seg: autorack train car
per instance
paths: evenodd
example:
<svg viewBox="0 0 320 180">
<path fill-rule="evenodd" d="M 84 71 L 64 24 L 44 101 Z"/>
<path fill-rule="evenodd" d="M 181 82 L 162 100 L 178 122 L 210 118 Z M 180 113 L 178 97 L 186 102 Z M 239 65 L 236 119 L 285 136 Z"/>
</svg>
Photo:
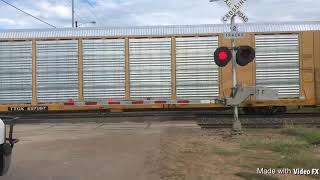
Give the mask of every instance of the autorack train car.
<svg viewBox="0 0 320 180">
<path fill-rule="evenodd" d="M 224 37 L 223 33 L 229 31 L 227 25 L 174 25 L 172 26 L 110 27 L 102 28 L 80 28 L 13 30 L 6 30 L 0 31 L 0 112 L 17 111 L 55 111 L 112 110 L 149 109 L 215 108 L 224 107 L 216 100 L 230 95 L 232 82 L 231 69 L 231 62 L 226 67 L 220 68 L 213 62 L 215 48 L 223 46 L 230 47 L 232 42 Z M 245 33 L 245 37 L 237 40 L 237 45 L 249 45 L 255 48 L 256 54 L 256 59 L 248 65 L 243 67 L 238 66 L 237 70 L 239 83 L 246 86 L 259 86 L 273 88 L 279 90 L 279 99 L 266 101 L 257 100 L 253 96 L 242 105 L 246 112 L 261 108 L 296 106 L 312 106 L 320 104 L 320 22 L 292 22 L 284 23 L 249 24 L 240 25 L 239 30 Z"/>
</svg>

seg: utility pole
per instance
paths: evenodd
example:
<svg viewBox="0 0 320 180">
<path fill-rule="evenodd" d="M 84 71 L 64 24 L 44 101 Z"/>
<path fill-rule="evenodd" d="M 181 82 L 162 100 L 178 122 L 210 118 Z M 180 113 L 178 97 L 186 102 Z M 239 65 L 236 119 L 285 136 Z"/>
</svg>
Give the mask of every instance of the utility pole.
<svg viewBox="0 0 320 180">
<path fill-rule="evenodd" d="M 74 22 L 75 18 L 74 20 L 74 0 L 72 0 L 72 28 L 74 28 L 75 23 Z"/>
</svg>

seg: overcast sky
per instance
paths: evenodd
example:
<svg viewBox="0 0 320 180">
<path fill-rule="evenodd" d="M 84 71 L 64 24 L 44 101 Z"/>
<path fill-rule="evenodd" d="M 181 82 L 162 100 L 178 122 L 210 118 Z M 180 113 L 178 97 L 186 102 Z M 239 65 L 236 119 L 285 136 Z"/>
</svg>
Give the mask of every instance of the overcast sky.
<svg viewBox="0 0 320 180">
<path fill-rule="evenodd" d="M 96 21 L 96 26 L 114 26 L 159 25 L 186 24 L 214 24 L 219 23 L 222 16 L 227 12 L 227 8 L 223 1 L 219 2 L 209 3 L 209 0 L 89 0 L 93 7 L 89 6 L 86 0 L 75 0 L 75 4 L 76 20 L 81 22 Z M 320 0 L 248 0 L 243 10 L 247 15 L 250 22 L 272 22 L 295 21 L 316 21 L 320 20 Z M 71 27 L 71 0 L 5 0 L 8 2 L 40 18 L 57 27 Z M 22 13 L 0 1 L 0 29 L 48 28 L 50 27 Z"/>
</svg>

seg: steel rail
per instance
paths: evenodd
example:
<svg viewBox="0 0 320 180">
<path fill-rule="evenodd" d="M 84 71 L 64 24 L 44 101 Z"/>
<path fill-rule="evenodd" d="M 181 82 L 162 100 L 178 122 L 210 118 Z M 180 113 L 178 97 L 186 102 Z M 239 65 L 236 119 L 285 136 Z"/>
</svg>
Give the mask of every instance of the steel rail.
<svg viewBox="0 0 320 180">
<path fill-rule="evenodd" d="M 55 123 L 72 122 L 118 122 L 131 121 L 135 122 L 150 121 L 196 121 L 202 128 L 213 128 L 232 127 L 232 113 L 230 112 L 195 111 L 190 110 L 188 111 L 157 111 L 121 112 L 117 113 L 109 112 L 91 112 L 79 113 L 75 112 L 63 113 L 47 113 L 19 114 L 13 114 L 20 118 L 14 123 L 44 123 L 51 122 Z M 240 114 L 239 118 L 244 125 L 244 127 L 281 127 L 288 124 L 306 124 L 317 126 L 320 124 L 320 113 L 288 113 L 280 115 L 248 115 Z"/>
</svg>

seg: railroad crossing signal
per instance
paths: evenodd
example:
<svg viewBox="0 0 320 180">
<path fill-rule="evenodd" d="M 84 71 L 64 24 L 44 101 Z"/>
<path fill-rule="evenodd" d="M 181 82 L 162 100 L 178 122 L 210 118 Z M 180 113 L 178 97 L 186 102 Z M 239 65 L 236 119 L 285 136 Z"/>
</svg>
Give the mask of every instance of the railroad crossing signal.
<svg viewBox="0 0 320 180">
<path fill-rule="evenodd" d="M 241 46 L 237 48 L 236 59 L 237 64 L 241 66 L 245 66 L 253 61 L 255 57 L 255 51 L 252 47 L 248 46 Z M 225 67 L 230 61 L 232 58 L 232 53 L 230 49 L 226 47 L 218 47 L 214 53 L 214 60 L 217 66 L 221 67 Z"/>
<path fill-rule="evenodd" d="M 214 53 L 214 60 L 216 64 L 220 67 L 223 67 L 227 65 L 230 61 L 232 57 L 232 52 L 226 47 L 219 47 L 219 49 L 218 47 Z"/>
<path fill-rule="evenodd" d="M 228 7 L 229 7 L 229 11 L 222 18 L 222 22 L 226 24 L 229 20 L 231 21 L 230 28 L 231 32 L 224 32 L 224 36 L 231 39 L 232 47 L 232 51 L 226 47 L 220 48 L 216 50 L 214 58 L 215 62 L 219 67 L 223 67 L 227 65 L 230 61 L 229 57 L 232 57 L 232 87 L 233 85 L 232 91 L 232 95 L 234 98 L 236 94 L 237 84 L 237 74 L 236 67 L 237 69 L 236 63 L 240 65 L 240 66 L 244 66 L 252 62 L 255 56 L 255 51 L 250 47 L 244 46 L 237 48 L 236 45 L 236 39 L 239 37 L 243 37 L 244 33 L 238 31 L 238 27 L 235 23 L 235 17 L 238 16 L 242 19 L 243 22 L 248 22 L 248 18 L 241 10 L 247 0 L 223 0 Z M 233 130 L 235 134 L 241 134 L 241 123 L 238 117 L 238 105 L 234 105 L 234 113 Z M 217 1 L 219 0 L 210 0 L 210 2 Z M 239 49 L 237 53 L 236 49 Z"/>
<path fill-rule="evenodd" d="M 236 61 L 238 65 L 243 66 L 245 66 L 253 61 L 255 57 L 255 51 L 252 47 L 248 46 L 240 46 L 237 51 L 236 57 Z"/>
</svg>

